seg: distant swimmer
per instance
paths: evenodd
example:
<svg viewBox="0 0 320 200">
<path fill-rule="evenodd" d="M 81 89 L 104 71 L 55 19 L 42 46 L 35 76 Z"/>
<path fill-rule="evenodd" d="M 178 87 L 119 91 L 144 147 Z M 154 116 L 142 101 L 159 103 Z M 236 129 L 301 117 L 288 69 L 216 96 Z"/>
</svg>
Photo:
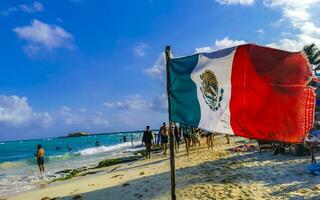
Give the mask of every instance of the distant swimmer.
<svg viewBox="0 0 320 200">
<path fill-rule="evenodd" d="M 67 145 L 68 152 L 69 151 L 73 150 L 72 149 L 70 145 Z"/>
<path fill-rule="evenodd" d="M 123 142 L 127 142 L 127 137 L 125 136 L 123 136 Z"/>
<path fill-rule="evenodd" d="M 132 133 L 131 135 L 131 140 L 132 148 L 134 145 L 134 139 Z"/>
<path fill-rule="evenodd" d="M 35 155 L 37 158 L 37 162 L 39 169 L 41 173 L 44 173 L 45 169 L 44 168 L 44 156 L 45 152 L 41 145 L 39 143 L 37 146 L 37 153 Z"/>
<path fill-rule="evenodd" d="M 95 145 L 98 147 L 101 146 L 101 145 L 99 141 L 96 141 Z"/>
</svg>

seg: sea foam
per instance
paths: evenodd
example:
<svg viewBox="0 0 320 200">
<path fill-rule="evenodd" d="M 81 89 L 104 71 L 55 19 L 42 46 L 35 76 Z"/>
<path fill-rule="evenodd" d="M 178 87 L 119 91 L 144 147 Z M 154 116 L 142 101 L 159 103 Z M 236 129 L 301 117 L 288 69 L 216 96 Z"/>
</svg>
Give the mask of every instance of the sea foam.
<svg viewBox="0 0 320 200">
<path fill-rule="evenodd" d="M 124 142 L 126 143 L 121 143 L 116 145 L 108 146 L 103 146 L 88 148 L 81 150 L 75 153 L 78 154 L 79 154 L 83 156 L 92 155 L 107 152 L 114 151 L 120 149 L 132 147 L 132 143 L 130 142 Z M 142 143 L 140 142 L 134 142 L 133 145 L 134 147 Z"/>
</svg>

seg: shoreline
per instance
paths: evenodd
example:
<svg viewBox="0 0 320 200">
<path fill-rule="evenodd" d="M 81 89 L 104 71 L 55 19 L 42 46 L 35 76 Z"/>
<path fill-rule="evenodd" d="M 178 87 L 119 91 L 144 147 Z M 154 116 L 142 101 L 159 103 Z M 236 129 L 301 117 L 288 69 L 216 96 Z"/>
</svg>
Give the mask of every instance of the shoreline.
<svg viewBox="0 0 320 200">
<path fill-rule="evenodd" d="M 259 153 L 257 150 L 245 152 L 234 152 L 227 150 L 243 144 L 250 144 L 255 145 L 255 143 L 247 140 L 233 137 L 230 144 L 225 144 L 227 140 L 222 136 L 217 136 L 214 141 L 215 145 L 213 150 L 207 150 L 204 139 L 201 140 L 202 144 L 200 148 L 193 149 L 189 157 L 185 156 L 185 150 L 184 145 L 180 145 L 179 151 L 176 157 L 177 195 L 180 199 L 285 199 L 300 198 L 317 199 L 320 194 L 320 181 L 318 177 L 311 175 L 306 172 L 306 166 L 309 162 L 309 157 L 295 157 L 288 155 L 281 155 L 273 156 L 272 152 L 265 152 Z M 100 168 L 98 173 L 86 175 L 55 183 L 52 183 L 37 189 L 9 196 L 8 200 L 42 199 L 46 197 L 50 199 L 57 197 L 64 200 L 76 198 L 83 199 L 154 199 L 161 200 L 170 199 L 170 173 L 169 156 L 162 156 L 161 153 L 152 153 L 151 159 L 144 159 Z"/>
</svg>

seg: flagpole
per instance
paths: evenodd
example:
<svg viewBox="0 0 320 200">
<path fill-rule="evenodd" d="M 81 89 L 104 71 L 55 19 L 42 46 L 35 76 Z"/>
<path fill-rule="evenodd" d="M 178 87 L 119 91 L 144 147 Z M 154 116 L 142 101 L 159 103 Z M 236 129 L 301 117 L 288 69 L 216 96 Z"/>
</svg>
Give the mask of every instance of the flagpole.
<svg viewBox="0 0 320 200">
<path fill-rule="evenodd" d="M 171 52 L 170 46 L 166 46 L 165 51 L 166 61 L 166 65 L 167 85 L 167 90 L 168 104 L 169 124 L 169 129 L 170 149 L 170 159 L 171 179 L 171 200 L 176 200 L 176 196 L 175 189 L 176 185 L 175 178 L 176 175 L 175 170 L 175 160 L 174 141 L 174 135 L 172 129 L 171 112 L 170 114 L 171 109 L 170 100 L 171 91 L 170 78 L 169 68 L 170 58 L 170 50 Z"/>
</svg>

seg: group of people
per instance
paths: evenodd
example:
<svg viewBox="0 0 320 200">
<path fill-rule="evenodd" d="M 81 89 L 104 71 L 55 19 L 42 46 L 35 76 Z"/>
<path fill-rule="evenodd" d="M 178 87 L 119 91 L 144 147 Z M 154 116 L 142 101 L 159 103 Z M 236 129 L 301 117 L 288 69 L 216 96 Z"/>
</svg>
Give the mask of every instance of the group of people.
<svg viewBox="0 0 320 200">
<path fill-rule="evenodd" d="M 187 156 L 189 156 L 190 148 L 193 147 L 201 146 L 200 135 L 206 135 L 206 141 L 208 149 L 213 149 L 213 145 L 214 135 L 213 133 L 206 132 L 196 128 L 186 125 L 180 124 L 180 126 L 173 122 L 171 125 L 171 129 L 174 136 L 174 144 L 176 152 L 178 153 L 179 145 L 183 138 L 185 144 Z M 146 130 L 143 132 L 142 139 L 142 143 L 146 148 L 146 158 L 150 158 L 151 149 L 153 145 L 157 145 L 161 144 L 161 146 L 163 151 L 163 155 L 167 155 L 167 152 L 169 140 L 169 134 L 170 128 L 164 121 L 163 124 L 160 128 L 158 133 L 154 133 L 154 135 L 150 129 L 150 126 L 146 126 Z M 229 144 L 229 138 L 227 138 L 228 142 Z"/>
<path fill-rule="evenodd" d="M 201 146 L 200 138 L 200 134 L 206 136 L 206 142 L 209 149 L 213 149 L 214 134 L 200 130 L 200 129 L 185 125 L 182 124 L 178 125 L 174 122 L 171 126 L 171 129 L 174 135 L 174 143 L 176 152 L 178 152 L 180 141 L 184 140 L 187 156 L 189 156 L 190 148 L 193 147 Z M 150 130 L 150 126 L 146 126 L 146 130 L 143 132 L 142 139 L 142 143 L 146 148 L 146 158 L 150 158 L 152 146 L 156 145 L 160 145 L 163 151 L 163 155 L 167 155 L 169 139 L 169 134 L 170 128 L 164 121 L 163 124 L 160 128 L 158 133 L 154 133 Z M 44 148 L 39 144 L 37 147 L 37 152 L 35 155 L 37 158 L 37 163 L 39 167 L 40 172 L 44 173 Z M 128 140 L 126 136 L 123 136 L 120 141 L 123 142 L 127 142 Z M 98 147 L 102 144 L 98 140 L 95 142 L 95 146 Z M 133 134 L 131 137 L 131 142 L 133 147 L 134 141 Z M 71 147 L 68 146 L 68 149 L 71 150 Z M 227 137 L 228 141 L 229 143 L 229 139 Z"/>
</svg>

